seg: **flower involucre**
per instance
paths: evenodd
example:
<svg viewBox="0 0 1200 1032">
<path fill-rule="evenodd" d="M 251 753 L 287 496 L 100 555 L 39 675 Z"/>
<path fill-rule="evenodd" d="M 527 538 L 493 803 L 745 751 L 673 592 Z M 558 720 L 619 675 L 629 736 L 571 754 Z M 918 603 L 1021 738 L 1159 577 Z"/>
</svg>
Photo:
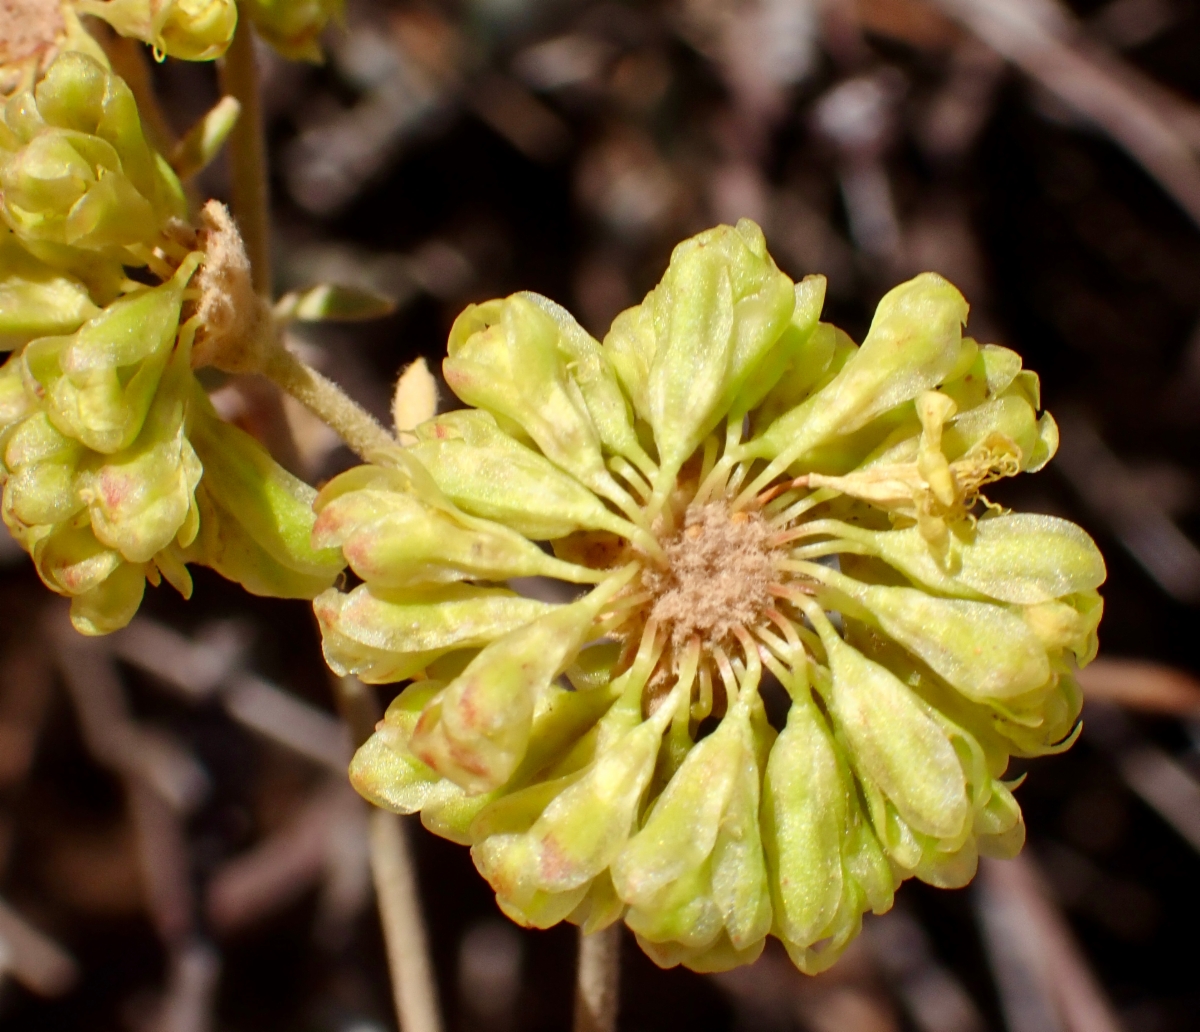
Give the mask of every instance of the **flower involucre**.
<svg viewBox="0 0 1200 1032">
<path fill-rule="evenodd" d="M 712 972 L 753 960 L 773 933 L 804 972 L 827 968 L 858 932 L 864 911 L 885 912 L 905 877 L 954 888 L 973 878 L 979 854 L 1011 857 L 1022 847 L 1025 826 L 1004 774 L 1009 760 L 1066 749 L 1077 733 L 1081 699 L 1072 671 L 1095 655 L 1105 563 L 1085 532 L 1058 517 L 1006 513 L 979 494 L 990 481 L 1043 467 L 1057 448 L 1056 424 L 1039 410 L 1039 382 L 1013 351 L 962 337 L 968 304 L 944 278 L 927 272 L 887 293 L 861 346 L 820 319 L 824 278 L 792 283 L 770 260 L 760 228 L 748 221 L 703 233 L 677 247 L 662 282 L 598 343 L 560 306 L 531 293 L 469 307 L 451 329 L 444 379 L 470 409 L 446 413 L 415 428 L 415 441 L 335 479 L 317 496 L 314 547 L 339 547 L 362 582 L 347 593 L 331 588 L 315 600 L 330 665 L 374 683 L 411 680 L 352 763 L 352 780 L 365 797 L 464 845 L 514 921 L 542 928 L 567 918 L 590 932 L 623 918 L 655 962 Z M 563 605 L 523 597 L 504 582 L 533 576 L 585 586 Z M 786 721 L 773 728 L 761 698 L 768 677 L 791 697 Z"/>
</svg>

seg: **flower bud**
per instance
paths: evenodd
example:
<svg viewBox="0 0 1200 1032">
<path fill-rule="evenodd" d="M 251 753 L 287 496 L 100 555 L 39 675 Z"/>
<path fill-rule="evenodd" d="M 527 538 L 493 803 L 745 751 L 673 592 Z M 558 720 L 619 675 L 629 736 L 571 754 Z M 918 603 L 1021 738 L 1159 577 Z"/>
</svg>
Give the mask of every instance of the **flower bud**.
<svg viewBox="0 0 1200 1032">
<path fill-rule="evenodd" d="M 115 254 L 128 264 L 145 264 L 145 247 L 155 245 L 169 220 L 186 215 L 186 204 L 180 183 L 163 158 L 153 153 L 143 137 L 135 100 L 127 85 L 89 55 L 66 51 L 55 60 L 33 94 L 18 94 L 4 109 L 4 126 L 18 146 L 0 170 L 5 220 L 22 241 L 30 245 L 56 245 Z"/>
<path fill-rule="evenodd" d="M 190 61 L 204 61 L 221 57 L 229 47 L 237 22 L 237 8 L 233 0 L 77 0 L 79 9 L 83 12 L 105 20 L 121 35 L 143 41 L 153 47 L 157 54 Z"/>
<path fill-rule="evenodd" d="M 604 718 L 610 726 L 609 741 L 598 748 L 594 759 L 585 770 L 529 790 L 528 815 L 535 818 L 527 830 L 490 834 L 471 849 L 477 867 L 492 886 L 504 911 L 539 927 L 566 918 L 585 897 L 591 882 L 613 862 L 632 831 L 642 797 L 653 773 L 664 730 L 686 698 L 679 685 L 649 718 L 621 731 L 627 713 L 617 709 Z"/>
<path fill-rule="evenodd" d="M 819 320 L 825 297 L 827 282 L 824 276 L 810 275 L 794 285 L 794 306 L 790 320 L 779 338 L 766 352 L 747 378 L 729 407 L 729 419 L 736 421 L 752 410 L 757 409 L 786 377 L 792 390 L 804 390 L 800 382 L 811 376 L 810 384 L 815 383 L 833 356 L 834 336 L 832 332 L 818 334 Z"/>
<path fill-rule="evenodd" d="M 536 698 L 569 664 L 591 634 L 595 617 L 629 579 L 628 571 L 610 578 L 579 601 L 556 609 L 487 645 L 424 711 L 411 740 L 414 753 L 435 770 L 473 792 L 487 791 L 506 782 L 526 752 Z"/>
<path fill-rule="evenodd" d="M 318 38 L 330 19 L 341 20 L 344 0 L 250 0 L 244 6 L 244 12 L 250 15 L 259 34 L 285 58 L 319 63 L 324 60 Z"/>
<path fill-rule="evenodd" d="M 350 780 L 355 789 L 371 803 L 395 813 L 410 814 L 418 811 L 428 803 L 441 777 L 412 755 L 406 746 L 422 709 L 444 684 L 439 681 L 425 680 L 412 683 L 392 701 L 375 732 L 355 753 L 349 769 Z"/>
<path fill-rule="evenodd" d="M 763 940 L 771 928 L 772 912 L 759 827 L 759 794 L 760 776 L 755 737 L 750 724 L 751 699 L 757 702 L 753 675 L 741 684 L 739 695 L 715 731 L 691 748 L 653 807 L 642 829 L 628 842 L 612 865 L 612 879 L 618 895 L 630 907 L 625 920 L 642 941 L 683 946 L 689 954 L 680 960 L 690 966 L 724 934 L 734 949 L 742 952 Z"/>
<path fill-rule="evenodd" d="M 795 947 L 807 947 L 825 937 L 843 898 L 843 851 L 849 804 L 847 773 L 842 768 L 830 735 L 805 685 L 800 698 L 790 706 L 786 725 L 772 747 L 763 785 L 763 839 L 771 875 L 770 881 L 777 934 Z"/>
<path fill-rule="evenodd" d="M 671 477 L 721 419 L 787 327 L 796 305 L 794 286 L 767 255 L 761 229 L 745 218 L 735 227 L 719 226 L 677 246 L 662 281 L 643 301 L 640 314 L 623 313 L 604 342 L 631 397 L 643 399 L 640 411 L 654 431 L 660 465 Z"/>
<path fill-rule="evenodd" d="M 945 599 L 911 588 L 865 584 L 817 564 L 805 564 L 812 567 L 814 577 L 832 589 L 834 605 L 871 624 L 925 662 L 959 691 L 978 701 L 1015 697 L 1043 686 L 1051 675 L 1045 648 L 1018 614 L 1003 606 L 960 599 Z"/>
<path fill-rule="evenodd" d="M 963 769 L 946 733 L 925 711 L 911 691 L 886 668 L 870 660 L 840 638 L 824 618 L 814 621 L 828 657 L 831 677 L 828 702 L 837 726 L 846 737 L 856 774 L 874 783 L 912 830 L 942 840 L 961 840 L 970 828 L 970 808 Z"/>
<path fill-rule="evenodd" d="M 185 434 L 185 420 L 192 393 L 192 381 L 186 350 L 178 349 L 161 380 L 148 415 L 136 440 L 128 449 L 106 458 L 102 465 L 85 470 L 78 480 L 79 497 L 88 507 L 93 532 L 101 543 L 117 550 L 126 560 L 136 563 L 148 562 L 174 541 L 185 547 L 196 538 L 200 517 L 193 494 L 204 470 Z"/>
<path fill-rule="evenodd" d="M 498 522 L 532 540 L 553 540 L 581 530 L 605 530 L 618 534 L 628 532 L 628 524 L 610 511 L 596 496 L 540 455 L 501 431 L 494 418 L 485 412 L 465 410 L 445 414 L 417 428 L 418 443 L 409 450 L 429 472 L 446 496 L 468 513 Z"/>
<path fill-rule="evenodd" d="M 564 331 L 552 316 L 527 296 L 517 295 L 468 307 L 452 325 L 443 371 L 448 385 L 462 400 L 490 411 L 495 417 L 529 435 L 550 461 L 602 496 L 624 500 L 626 495 L 607 472 L 601 452 L 601 437 L 591 417 L 584 397 L 567 370 L 567 357 L 559 347 Z"/>
<path fill-rule="evenodd" d="M 478 649 L 549 612 L 553 607 L 503 589 L 458 585 L 431 587 L 396 595 L 376 591 L 368 585 L 359 585 L 346 595 L 332 588 L 317 596 L 313 604 L 321 630 L 326 661 L 341 676 L 352 674 L 369 683 L 388 683 L 412 677 L 436 659 L 456 649 Z"/>
<path fill-rule="evenodd" d="M 195 254 L 183 263 L 174 277 L 158 287 L 139 290 L 120 298 L 70 336 L 42 338 L 28 345 L 23 354 L 26 370 L 34 390 L 45 396 L 49 417 L 56 427 L 95 451 L 112 454 L 130 446 L 138 435 L 152 403 L 176 337 L 184 289 L 200 258 Z"/>
<path fill-rule="evenodd" d="M 997 601 L 1030 605 L 1097 588 L 1107 577 L 1103 558 L 1089 536 L 1073 523 L 1048 515 L 1008 513 L 954 525 L 945 557 L 936 556 L 917 527 L 888 531 L 875 531 L 837 521 L 815 521 L 805 529 L 810 534 L 826 533 L 853 543 L 903 573 L 909 579 L 941 593 L 962 598 L 988 597 Z"/>
<path fill-rule="evenodd" d="M 241 430 L 220 420 L 200 387 L 193 380 L 195 393 L 189 439 L 205 471 L 196 497 L 201 509 L 201 533 L 188 551 L 188 561 L 210 566 L 223 576 L 241 584 L 252 593 L 280 597 L 313 599 L 330 586 L 344 565 L 339 551 L 311 547 L 315 490 L 279 466 L 259 443 Z"/>
<path fill-rule="evenodd" d="M 88 636 L 104 635 L 123 628 L 130 622 L 140 606 L 145 589 L 146 577 L 144 570 L 136 564 L 122 563 L 106 578 L 96 586 L 71 598 L 70 619 L 76 630 Z"/>
<path fill-rule="evenodd" d="M 39 337 L 72 333 L 84 322 L 98 314 L 99 309 L 92 303 L 85 285 L 74 277 L 58 270 L 34 257 L 19 244 L 10 230 L 0 225 L 0 350 L 14 350 Z"/>
<path fill-rule="evenodd" d="M 340 548 L 354 571 L 374 587 L 390 589 L 468 579 L 505 580 L 515 577 L 546 576 L 572 582 L 594 582 L 604 575 L 550 557 L 523 536 L 497 523 L 465 515 L 443 496 L 426 500 L 405 492 L 393 470 L 377 467 L 359 467 L 334 479 L 319 494 L 313 506 L 318 515 L 313 531 L 313 545 L 318 548 Z"/>
<path fill-rule="evenodd" d="M 1085 666 L 1094 658 L 1098 649 L 1097 628 L 1103 613 L 1103 601 L 1094 589 L 1081 591 L 1056 601 L 1047 601 L 1024 607 L 1023 612 L 1024 619 L 1044 646 L 1050 650 L 1068 650 L 1073 653 L 1079 666 Z"/>
<path fill-rule="evenodd" d="M 34 410 L 36 402 L 25 389 L 22 373 L 23 367 L 19 355 L 11 355 L 0 367 L 0 457 L 4 455 L 5 441 L 10 430 Z M 0 471 L 3 464 L 0 460 Z"/>
<path fill-rule="evenodd" d="M 629 404 L 622 391 L 609 357 L 597 341 L 586 332 L 566 309 L 541 295 L 525 292 L 516 296 L 526 299 L 546 313 L 558 325 L 557 347 L 561 357 L 567 362 L 570 380 L 579 391 L 603 446 L 613 453 L 629 459 L 643 472 L 652 471 L 653 464 L 638 441 L 631 417 Z"/>
<path fill-rule="evenodd" d="M 5 522 L 16 539 L 29 551 L 37 539 L 46 533 L 45 528 L 70 519 L 85 506 L 78 494 L 79 464 L 85 455 L 85 449 L 77 442 L 65 436 L 53 426 L 44 411 L 34 411 L 7 434 L 3 463 L 8 474 L 5 482 L 3 502 Z"/>
<path fill-rule="evenodd" d="M 954 370 L 962 347 L 961 328 L 967 317 L 967 304 L 956 289 L 935 273 L 925 273 L 889 291 L 879 303 L 866 339 L 830 383 L 793 410 L 777 419 L 761 436 L 749 443 L 748 454 L 773 460 L 785 467 L 818 445 L 835 436 L 849 434 L 885 412 L 937 385 Z"/>
<path fill-rule="evenodd" d="M 800 344 L 786 331 L 780 342 L 782 346 L 792 340 L 795 350 L 783 372 L 774 385 L 751 414 L 753 432 L 757 435 L 767 429 L 779 417 L 799 405 L 833 378 L 857 350 L 857 346 L 844 331 L 828 323 L 818 322 L 810 335 Z M 797 312 L 801 307 L 799 293 L 803 285 L 810 277 L 797 286 Z"/>
</svg>

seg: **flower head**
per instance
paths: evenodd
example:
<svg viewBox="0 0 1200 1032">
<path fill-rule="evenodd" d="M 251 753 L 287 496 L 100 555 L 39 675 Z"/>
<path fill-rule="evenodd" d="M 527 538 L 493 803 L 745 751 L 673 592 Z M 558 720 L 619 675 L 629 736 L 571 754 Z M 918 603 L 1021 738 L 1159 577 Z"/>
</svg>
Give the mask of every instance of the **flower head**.
<svg viewBox="0 0 1200 1032">
<path fill-rule="evenodd" d="M 344 0 L 249 0 L 243 9 L 253 20 L 255 27 L 265 40 L 287 59 L 317 62 L 324 60 L 319 39 L 329 21 L 342 19 Z"/>
<path fill-rule="evenodd" d="M 205 564 L 257 593 L 310 599 L 329 586 L 344 564 L 338 551 L 312 549 L 314 490 L 279 467 L 252 437 L 220 421 L 193 371 L 216 349 L 235 353 L 275 334 L 263 302 L 245 284 L 249 267 L 233 221 L 219 204 L 209 202 L 200 235 L 178 217 L 185 211 L 177 178 L 145 141 L 130 89 L 102 63 L 82 53 L 65 50 L 35 86 L 10 98 L 0 119 L 0 347 L 14 352 L 0 370 L 0 477 L 3 519 L 16 540 L 30 553 L 45 585 L 72 599 L 72 620 L 86 634 L 106 633 L 127 624 L 140 604 L 146 583 L 166 580 L 187 596 L 192 589 L 187 563 Z M 135 282 L 123 270 L 141 264 L 158 285 Z"/>
<path fill-rule="evenodd" d="M 187 211 L 181 184 L 168 164 L 145 140 L 134 96 L 123 80 L 86 52 L 66 51 L 59 55 L 36 86 L 17 93 L 5 104 L 0 122 L 0 215 L 23 248 L 45 264 L 76 277 L 106 303 L 121 290 L 124 266 L 143 266 L 156 261 L 156 249 L 170 251 L 178 262 L 187 251 L 173 237 Z"/>
<path fill-rule="evenodd" d="M 989 482 L 1041 467 L 1054 453 L 1058 434 L 1017 354 L 961 336 L 968 306 L 953 285 L 928 272 L 887 293 L 861 346 L 820 320 L 824 280 L 791 281 L 773 265 L 757 225 L 715 228 L 678 246 L 662 282 L 597 343 L 558 305 L 528 293 L 468 308 L 451 329 L 445 380 L 472 409 L 448 413 L 415 428 L 415 443 L 338 477 L 318 496 L 315 544 L 339 547 L 363 582 L 346 594 L 332 588 L 315 600 L 328 658 L 336 670 L 379 682 L 413 679 L 353 761 L 352 778 L 363 795 L 467 845 L 509 916 L 539 928 L 567 918 L 592 931 L 623 917 L 655 962 L 715 971 L 752 960 L 774 933 L 805 972 L 828 967 L 857 933 L 865 910 L 886 911 L 903 878 L 956 887 L 972 879 L 980 853 L 1012 856 L 1024 842 L 1020 811 L 1002 778 L 1010 757 L 1052 753 L 1073 741 L 1081 700 L 1071 670 L 1094 656 L 1104 562 L 1083 530 L 1058 518 L 1005 513 L 980 494 Z M 585 586 L 572 601 L 553 604 L 515 595 L 503 582 L 532 575 Z M 772 728 L 761 698 L 769 679 L 791 699 L 785 725 Z"/>
<path fill-rule="evenodd" d="M 222 56 L 231 44 L 237 21 L 237 8 L 234 0 L 77 0 L 78 10 L 105 20 L 121 35 L 138 39 L 152 46 L 160 59 L 165 56 L 194 61 L 211 60 Z"/>
</svg>

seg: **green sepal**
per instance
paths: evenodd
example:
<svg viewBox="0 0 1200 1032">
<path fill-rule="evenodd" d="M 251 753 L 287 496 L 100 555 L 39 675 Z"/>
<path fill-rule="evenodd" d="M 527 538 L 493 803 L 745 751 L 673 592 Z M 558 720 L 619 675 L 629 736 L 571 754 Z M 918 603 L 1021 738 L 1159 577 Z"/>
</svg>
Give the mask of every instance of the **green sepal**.
<svg viewBox="0 0 1200 1032">
<path fill-rule="evenodd" d="M 487 412 L 465 410 L 445 414 L 417 428 L 418 443 L 408 449 L 430 473 L 443 493 L 464 511 L 499 523 L 532 540 L 553 540 L 581 530 L 605 530 L 620 535 L 629 533 L 630 525 L 608 509 L 596 496 L 545 458 L 506 434 Z"/>
<path fill-rule="evenodd" d="M 521 535 L 497 523 L 464 514 L 429 484 L 423 497 L 407 489 L 408 478 L 401 470 L 365 465 L 334 478 L 318 495 L 313 505 L 317 516 L 312 539 L 315 548 L 340 548 L 354 571 L 372 586 L 390 589 L 470 579 L 503 580 L 517 577 L 546 576 L 573 582 L 592 583 L 603 575 L 549 556 Z"/>
<path fill-rule="evenodd" d="M 60 430 L 95 451 L 110 455 L 129 447 L 139 435 L 175 343 L 184 290 L 201 257 L 193 253 L 171 280 L 157 287 L 137 291 L 115 301 L 70 336 L 48 337 L 31 342 L 22 354 L 31 389 L 45 393 L 48 415 Z"/>
<path fill-rule="evenodd" d="M 967 304 L 958 291 L 938 274 L 925 273 L 892 289 L 881 299 L 865 341 L 829 383 L 794 409 L 780 417 L 746 447 L 747 455 L 774 459 L 787 466 L 830 438 L 851 433 L 875 418 L 935 386 L 953 372 L 962 352 L 961 328 L 967 318 Z"/>
<path fill-rule="evenodd" d="M 506 783 L 526 753 L 537 698 L 572 661 L 590 636 L 596 616 L 629 579 L 628 572 L 610 578 L 577 602 L 558 607 L 487 645 L 425 710 L 411 740 L 413 752 L 436 771 L 473 793 L 488 791 Z"/>
<path fill-rule="evenodd" d="M 256 593 L 311 599 L 330 586 L 343 567 L 343 559 L 336 549 L 313 549 L 311 542 L 316 491 L 278 465 L 261 445 L 242 430 L 220 420 L 210 402 L 197 383 L 193 401 L 193 421 L 188 435 L 205 471 L 196 496 L 215 517 L 206 522 L 202 511 L 201 532 L 189 552 L 189 560 L 208 565 Z"/>
<path fill-rule="evenodd" d="M 0 225 L 0 306 L 0 350 L 18 349 L 31 340 L 45 336 L 69 334 L 100 312 L 92 302 L 86 286 L 76 278 L 41 261 L 22 247 L 9 229 Z"/>
<path fill-rule="evenodd" d="M 552 605 L 521 597 L 505 589 L 452 585 L 395 593 L 374 590 L 368 585 L 359 585 L 347 594 L 331 588 L 314 599 L 314 608 L 321 630 L 326 661 L 341 676 L 352 674 L 369 683 L 388 683 L 414 676 L 436 659 L 453 650 L 479 648 L 550 612 Z"/>
</svg>

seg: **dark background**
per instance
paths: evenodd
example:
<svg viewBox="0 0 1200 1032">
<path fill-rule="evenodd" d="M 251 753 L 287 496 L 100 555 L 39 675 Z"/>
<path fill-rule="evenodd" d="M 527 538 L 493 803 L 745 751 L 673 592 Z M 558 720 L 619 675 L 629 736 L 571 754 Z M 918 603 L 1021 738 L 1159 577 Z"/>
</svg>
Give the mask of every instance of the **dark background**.
<svg viewBox="0 0 1200 1032">
<path fill-rule="evenodd" d="M 1187 683 L 1163 669 L 1199 673 L 1194 626 L 1200 593 L 1196 477 L 1200 454 L 1200 162 L 1200 6 L 1193 0 L 1009 1 L 1061 19 L 1043 32 L 1168 126 L 1193 163 L 1168 190 L 1126 148 L 1117 114 L 1081 110 L 1053 86 L 1065 66 L 1033 45 L 999 56 L 976 36 L 975 0 L 939 5 L 916 0 L 691 0 L 672 5 L 555 0 L 395 3 L 351 3 L 344 30 L 329 31 L 325 66 L 292 66 L 264 51 L 279 292 L 323 280 L 370 285 L 399 299 L 395 315 L 368 325 L 303 331 L 308 355 L 383 418 L 397 371 L 421 354 L 437 365 L 451 320 L 466 303 L 531 288 L 566 304 L 595 335 L 655 283 L 677 241 L 716 222 L 756 217 L 785 272 L 829 276 L 828 318 L 861 340 L 877 298 L 894 283 L 928 267 L 949 276 L 972 302 L 971 333 L 1020 351 L 1063 429 L 1064 449 L 1045 472 L 1000 487 L 997 501 L 1074 518 L 1095 537 L 1110 564 L 1100 662 L 1144 660 L 1096 682 L 1082 740 L 1067 754 L 1033 762 L 1020 793 L 1043 900 L 1074 936 L 1067 948 L 1127 1032 L 1179 1032 L 1200 1027 L 1197 963 L 1200 732 Z M 362 849 L 362 814 L 329 772 L 247 725 L 218 694 L 192 700 L 104 649 L 61 662 L 61 612 L 11 548 L 0 581 L 0 895 L 75 957 L 78 979 L 59 995 L 39 996 L 11 979 L 0 985 L 0 1027 L 10 1031 L 371 1032 L 394 1028 L 385 959 Z M 946 893 L 908 882 L 898 904 L 829 975 L 808 981 L 771 949 L 755 967 L 720 978 L 657 969 L 627 942 L 620 1028 L 714 1030 L 1104 1032 L 1067 1015 L 1019 1018 L 1020 989 L 999 978 L 986 886 Z M 569 1024 L 576 934 L 570 927 L 527 933 L 503 922 L 465 849 L 437 839 L 410 826 L 448 1029 L 555 1031 Z M 165 587 L 148 593 L 142 615 L 188 636 L 223 634 L 245 646 L 236 664 L 329 715 L 335 706 L 307 605 L 252 599 L 201 569 L 189 604 Z M 201 786 L 173 809 L 138 796 L 138 778 L 90 742 L 62 664 L 114 665 L 131 724 L 161 735 L 200 772 Z M 166 110 L 180 132 L 217 98 L 214 68 L 169 62 L 153 70 Z M 352 458 L 290 409 L 299 448 L 287 461 L 316 484 Z M 255 384 L 224 384 L 226 411 L 268 436 L 277 402 Z M 1184 779 L 1156 792 L 1130 765 L 1134 754 Z M 264 856 L 249 890 L 235 878 L 246 856 Z M 220 164 L 203 176 L 201 192 L 227 194 Z"/>
</svg>

